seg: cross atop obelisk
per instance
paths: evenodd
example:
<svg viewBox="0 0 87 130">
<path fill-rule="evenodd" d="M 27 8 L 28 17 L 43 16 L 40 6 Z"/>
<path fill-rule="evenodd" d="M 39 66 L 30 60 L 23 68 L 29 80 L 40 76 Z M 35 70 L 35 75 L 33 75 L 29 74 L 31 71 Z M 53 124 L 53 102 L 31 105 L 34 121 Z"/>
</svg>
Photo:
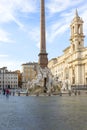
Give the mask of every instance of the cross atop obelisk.
<svg viewBox="0 0 87 130">
<path fill-rule="evenodd" d="M 44 0 L 40 0 L 41 2 L 41 11 L 40 24 L 40 47 L 39 60 L 39 64 L 41 68 L 43 68 L 47 67 L 48 61 L 47 55 L 48 55 L 46 52 L 46 43 L 45 30 L 45 5 Z"/>
</svg>

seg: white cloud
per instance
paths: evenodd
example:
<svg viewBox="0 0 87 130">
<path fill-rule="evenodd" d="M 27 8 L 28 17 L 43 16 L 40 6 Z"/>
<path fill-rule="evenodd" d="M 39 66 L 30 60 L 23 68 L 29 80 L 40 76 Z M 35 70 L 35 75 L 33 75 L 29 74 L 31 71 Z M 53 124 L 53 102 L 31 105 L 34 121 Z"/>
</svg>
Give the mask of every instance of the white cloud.
<svg viewBox="0 0 87 130">
<path fill-rule="evenodd" d="M 63 33 L 65 33 L 68 29 L 69 25 L 67 24 L 63 24 L 62 22 L 61 26 L 60 26 L 57 28 L 53 27 L 55 28 L 51 28 L 53 29 L 47 33 L 47 38 L 50 43 L 53 43 L 54 39 L 57 39 L 55 38 L 60 36 L 58 35 L 63 35 Z"/>
<path fill-rule="evenodd" d="M 36 45 L 40 50 L 40 43 L 39 41 Z"/>
<path fill-rule="evenodd" d="M 29 33 L 30 37 L 33 38 L 34 41 L 38 41 L 39 39 L 39 34 L 40 36 L 39 31 L 39 30 L 32 29 Z"/>
<path fill-rule="evenodd" d="M 18 61 L 8 60 L 9 59 L 5 60 L 0 60 L 0 68 L 3 67 L 7 67 L 8 69 L 9 70 L 13 70 L 11 71 L 16 70 L 21 70 L 21 66 L 22 62 Z M 15 63 L 16 63 L 16 64 L 15 65 Z"/>
<path fill-rule="evenodd" d="M 84 34 L 87 35 L 87 6 L 86 5 L 84 6 L 83 7 L 79 9 L 81 13 L 81 18 L 83 19 L 84 23 L 83 24 L 84 30 Z"/>
<path fill-rule="evenodd" d="M 16 26 L 17 24 L 19 28 L 24 31 L 27 32 L 27 30 L 23 24 L 20 19 L 20 15 L 21 13 L 21 17 L 25 17 L 25 15 L 23 14 L 28 13 L 35 13 L 35 12 L 37 8 L 37 1 L 39 0 L 0 0 L 0 19 L 1 17 L 0 22 L 1 25 L 7 23 L 12 22 L 16 23 Z M 0 29 L 0 42 L 13 42 L 10 37 L 11 35 L 7 32 L 4 30 Z"/>
<path fill-rule="evenodd" d="M 10 43 L 14 42 L 14 41 L 10 39 L 10 34 L 7 32 L 1 29 L 0 30 L 0 42 L 5 42 Z"/>
<path fill-rule="evenodd" d="M 36 4 L 37 0 L 32 0 L 34 1 L 30 0 L 24 0 L 26 1 L 22 0 L 17 1 L 19 0 L 14 1 L 16 0 L 13 1 L 20 7 L 17 7 L 21 10 L 19 11 L 26 12 L 30 12 L 28 13 L 33 12 L 37 11 L 36 10 Z"/>
<path fill-rule="evenodd" d="M 53 21 L 47 32 L 47 38 L 49 42 L 53 43 L 54 39 L 57 37 L 59 37 L 59 35 L 63 35 L 63 33 L 64 33 L 69 29 L 71 22 L 72 16 L 74 17 L 74 15 L 71 15 L 72 13 L 73 12 L 69 13 L 71 12 L 67 13 L 63 13 L 63 15 L 61 12 L 61 16 L 59 20 L 59 18 L 55 21 L 54 19 L 54 23 Z M 69 18 L 70 18 L 70 19 L 69 20 Z"/>
<path fill-rule="evenodd" d="M 29 13 L 37 11 L 36 10 L 36 6 L 37 8 L 36 4 L 37 0 L 32 0 L 34 1 L 30 0 L 0 0 L 0 17 L 1 17 L 0 21 L 1 23 L 6 22 L 13 21 L 17 23 L 19 22 L 16 22 L 17 16 L 19 12 L 24 12 Z"/>
<path fill-rule="evenodd" d="M 41 40 L 39 39 L 40 35 L 40 29 L 37 27 L 33 27 L 35 28 L 28 29 L 32 31 L 28 31 L 28 33 L 29 37 L 37 43 Z"/>
<path fill-rule="evenodd" d="M 53 42 L 56 37 L 60 35 L 64 35 L 62 34 L 65 33 L 69 28 L 70 30 L 70 26 L 71 22 L 75 16 L 76 5 L 78 5 L 77 7 L 79 16 L 82 17 L 82 18 L 84 22 L 83 27 L 84 25 L 84 32 L 86 36 L 87 34 L 87 21 L 86 23 L 87 19 L 86 21 L 87 15 L 87 5 L 83 4 L 84 5 L 80 4 L 79 6 L 79 3 L 84 2 L 84 0 L 82 1 L 83 0 L 76 1 L 72 1 L 70 4 L 70 0 L 66 0 L 65 2 L 58 0 L 54 0 L 54 2 L 51 0 L 52 1 L 48 4 L 50 5 L 47 5 L 49 9 L 51 18 L 52 20 L 52 22 L 49 28 L 48 27 L 47 35 L 48 33 L 47 38 L 49 42 Z M 68 9 L 68 11 L 66 10 L 65 12 L 64 9 Z M 61 8 L 60 4 L 63 5 Z M 55 14 L 57 15 L 54 17 L 54 13 Z M 73 8 L 71 8 L 69 7 L 73 6 Z M 60 14 L 58 13 L 56 12 L 60 12 Z M 54 19 L 54 18 L 56 17 L 56 19 Z M 57 16 L 58 14 L 58 18 Z M 52 14 L 52 17 L 51 15 Z"/>
<path fill-rule="evenodd" d="M 50 3 L 47 4 L 47 8 L 49 9 L 50 13 L 55 13 L 60 12 L 67 9 L 68 8 L 75 6 L 79 4 L 85 0 L 81 1 L 83 0 L 77 0 L 79 1 L 73 0 L 74 1 L 70 0 L 64 0 L 66 1 L 57 0 L 50 0 Z"/>
<path fill-rule="evenodd" d="M 11 71 L 17 70 L 21 70 L 21 66 L 23 63 L 23 61 L 21 61 L 18 59 L 19 60 L 13 59 L 12 58 L 11 60 L 10 55 L 6 54 L 0 54 L 0 68 L 3 67 L 7 67 L 8 69 L 9 70 L 13 70 Z"/>
<path fill-rule="evenodd" d="M 5 54 L 0 54 L 0 58 L 7 58 L 9 56 Z"/>
</svg>

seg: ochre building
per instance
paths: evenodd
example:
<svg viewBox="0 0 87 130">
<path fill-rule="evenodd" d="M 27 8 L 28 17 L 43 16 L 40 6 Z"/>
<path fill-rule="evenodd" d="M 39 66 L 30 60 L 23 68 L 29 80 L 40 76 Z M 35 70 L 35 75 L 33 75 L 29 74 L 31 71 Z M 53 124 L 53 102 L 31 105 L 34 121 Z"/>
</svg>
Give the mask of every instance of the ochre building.
<svg viewBox="0 0 87 130">
<path fill-rule="evenodd" d="M 67 79 L 70 81 L 71 85 L 81 86 L 85 85 L 86 87 L 87 83 L 87 47 L 84 47 L 84 36 L 85 38 L 83 31 L 83 22 L 82 17 L 81 19 L 78 15 L 77 9 L 75 15 L 75 16 L 71 23 L 70 28 L 71 32 L 70 41 L 70 46 L 66 48 L 63 52 L 64 52 L 62 56 L 55 58 L 51 59 L 48 64 L 48 66 L 50 69 L 54 77 L 55 77 L 61 81 L 63 82 L 64 81 Z"/>
<path fill-rule="evenodd" d="M 35 79 L 36 75 L 37 75 L 38 63 L 34 62 L 30 62 L 28 63 L 22 64 L 22 87 L 24 88 L 28 87 L 27 86 L 28 81 L 33 81 L 31 80 Z"/>
</svg>

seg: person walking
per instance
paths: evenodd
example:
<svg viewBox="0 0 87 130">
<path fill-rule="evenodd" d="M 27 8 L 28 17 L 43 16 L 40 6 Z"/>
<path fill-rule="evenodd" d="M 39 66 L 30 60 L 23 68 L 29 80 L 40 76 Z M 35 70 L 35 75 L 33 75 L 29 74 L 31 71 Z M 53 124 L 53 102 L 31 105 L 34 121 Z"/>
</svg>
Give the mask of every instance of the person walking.
<svg viewBox="0 0 87 130">
<path fill-rule="evenodd" d="M 9 97 L 9 89 L 7 87 L 6 92 L 6 97 Z"/>
<path fill-rule="evenodd" d="M 3 95 L 5 95 L 5 88 L 3 88 Z"/>
</svg>

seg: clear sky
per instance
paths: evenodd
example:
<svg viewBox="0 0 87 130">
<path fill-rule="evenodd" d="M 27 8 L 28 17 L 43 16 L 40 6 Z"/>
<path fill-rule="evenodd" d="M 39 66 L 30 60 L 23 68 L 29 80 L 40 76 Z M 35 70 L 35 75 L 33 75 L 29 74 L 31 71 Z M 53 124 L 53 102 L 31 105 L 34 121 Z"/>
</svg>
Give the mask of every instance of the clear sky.
<svg viewBox="0 0 87 130">
<path fill-rule="evenodd" d="M 40 0 L 0 0 L 0 67 L 7 66 L 9 70 L 16 70 L 21 68 L 21 64 L 28 62 L 38 62 L 39 47 L 40 41 Z M 63 54 L 63 50 L 70 45 L 69 38 L 70 40 L 70 26 L 71 22 L 75 15 L 75 11 L 77 7 L 79 16 L 83 18 L 84 24 L 84 33 L 86 37 L 85 38 L 85 46 L 87 46 L 87 1 L 85 0 L 45 0 L 46 21 L 46 47 L 48 55 L 49 60 L 55 57 L 57 57 Z"/>
</svg>

